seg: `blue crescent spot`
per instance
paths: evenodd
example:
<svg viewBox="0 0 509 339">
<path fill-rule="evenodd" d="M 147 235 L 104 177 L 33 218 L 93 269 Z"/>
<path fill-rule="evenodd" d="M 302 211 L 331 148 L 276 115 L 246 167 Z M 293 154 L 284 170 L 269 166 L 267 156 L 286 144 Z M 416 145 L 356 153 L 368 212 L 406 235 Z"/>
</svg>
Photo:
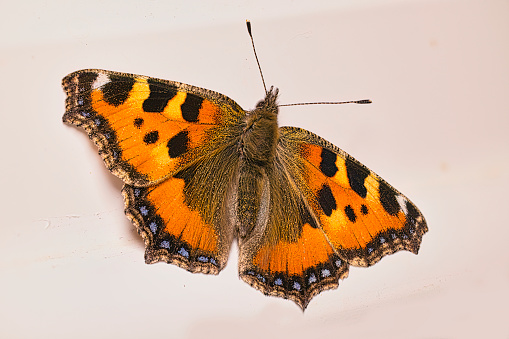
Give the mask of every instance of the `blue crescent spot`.
<svg viewBox="0 0 509 339">
<path fill-rule="evenodd" d="M 296 290 L 300 291 L 301 287 L 301 286 L 298 282 L 294 282 L 293 284 L 293 288 Z"/>
<path fill-rule="evenodd" d="M 323 269 L 321 272 L 322 277 L 329 277 L 330 275 L 330 271 L 327 269 Z"/>
<path fill-rule="evenodd" d="M 263 282 L 267 281 L 266 280 L 262 275 L 258 274 L 257 275 L 256 277 Z"/>
<path fill-rule="evenodd" d="M 277 278 L 274 282 L 275 285 L 281 286 L 282 284 L 282 280 L 281 278 Z"/>
<path fill-rule="evenodd" d="M 384 237 L 380 237 L 379 241 L 380 239 L 380 243 L 383 243 L 381 244 L 385 243 L 385 238 Z"/>
<path fill-rule="evenodd" d="M 311 284 L 317 281 L 317 279 L 314 273 L 312 274 L 311 275 L 308 280 L 309 283 Z"/>
<path fill-rule="evenodd" d="M 338 267 L 338 268 L 342 265 L 342 261 L 339 259 L 338 258 L 335 262 L 336 267 Z"/>
<path fill-rule="evenodd" d="M 164 242 L 163 240 L 160 244 L 160 247 L 169 249 L 170 248 L 170 244 L 169 241 L 164 240 Z"/>
<path fill-rule="evenodd" d="M 152 221 L 149 225 L 149 227 L 152 233 L 155 234 L 157 231 L 157 227 L 158 229 L 156 222 Z"/>
<path fill-rule="evenodd" d="M 178 252 L 181 255 L 187 258 L 189 257 L 189 253 L 185 248 L 181 247 Z"/>
<path fill-rule="evenodd" d="M 141 206 L 139 209 L 141 214 L 144 216 L 147 216 L 148 214 L 148 210 L 146 206 Z"/>
<path fill-rule="evenodd" d="M 197 259 L 198 261 L 203 262 L 205 263 L 209 261 L 208 257 L 204 256 L 199 256 Z"/>
</svg>

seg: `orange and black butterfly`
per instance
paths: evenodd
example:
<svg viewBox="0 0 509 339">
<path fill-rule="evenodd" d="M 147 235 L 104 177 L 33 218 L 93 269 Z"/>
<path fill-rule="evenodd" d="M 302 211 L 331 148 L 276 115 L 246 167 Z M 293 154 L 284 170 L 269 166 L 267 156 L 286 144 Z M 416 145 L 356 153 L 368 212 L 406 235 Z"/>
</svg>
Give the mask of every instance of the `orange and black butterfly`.
<svg viewBox="0 0 509 339">
<path fill-rule="evenodd" d="M 325 290 L 337 288 L 339 279 L 347 278 L 349 266 L 371 266 L 385 256 L 403 249 L 417 254 L 423 235 L 428 230 L 424 217 L 413 203 L 381 178 L 339 148 L 309 131 L 293 127 L 278 127 L 278 90 L 271 88 L 253 110 L 245 111 L 234 101 L 223 94 L 177 82 L 130 74 L 102 70 L 88 69 L 71 73 L 62 80 L 67 97 L 63 122 L 83 128 L 98 147 L 107 168 L 126 183 L 122 190 L 125 201 L 125 212 L 144 239 L 146 248 L 145 259 L 147 263 L 164 262 L 175 264 L 191 272 L 218 274 L 226 265 L 231 244 L 236 237 L 239 247 L 239 273 L 242 279 L 265 294 L 291 299 L 304 309 L 315 295 Z"/>
</svg>

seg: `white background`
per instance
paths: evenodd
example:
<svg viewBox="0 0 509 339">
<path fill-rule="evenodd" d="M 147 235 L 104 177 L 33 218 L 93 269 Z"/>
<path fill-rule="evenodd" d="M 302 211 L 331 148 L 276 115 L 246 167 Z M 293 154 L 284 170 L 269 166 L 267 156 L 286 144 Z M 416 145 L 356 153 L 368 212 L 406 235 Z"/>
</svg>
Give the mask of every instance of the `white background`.
<svg viewBox="0 0 509 339">
<path fill-rule="evenodd" d="M 206 338 L 210 337 L 235 338 L 509 338 L 509 306 L 509 224 L 507 220 L 509 156 L 509 2 L 492 0 L 462 1 L 288 1 L 152 1 L 27 1 L 0 5 L 1 212 L 0 235 L 0 338 Z M 280 87 L 280 103 L 372 98 L 373 105 L 313 106 L 280 108 L 280 124 L 302 127 L 317 133 L 354 156 L 412 199 L 425 215 L 430 230 L 423 239 L 419 256 L 402 251 L 369 268 L 353 268 L 337 290 L 324 292 L 313 299 L 304 314 L 293 302 L 264 296 L 237 278 L 237 249 L 232 250 L 228 267 L 218 276 L 195 275 L 167 264 L 144 265 L 144 244 L 124 214 L 120 180 L 107 172 L 93 144 L 81 130 L 63 125 L 64 95 L 59 84 L 66 74 L 82 68 L 101 68 L 180 81 L 222 92 L 250 110 L 264 95 L 245 26 L 245 19 L 251 19 L 258 52 L 267 84 Z"/>
</svg>

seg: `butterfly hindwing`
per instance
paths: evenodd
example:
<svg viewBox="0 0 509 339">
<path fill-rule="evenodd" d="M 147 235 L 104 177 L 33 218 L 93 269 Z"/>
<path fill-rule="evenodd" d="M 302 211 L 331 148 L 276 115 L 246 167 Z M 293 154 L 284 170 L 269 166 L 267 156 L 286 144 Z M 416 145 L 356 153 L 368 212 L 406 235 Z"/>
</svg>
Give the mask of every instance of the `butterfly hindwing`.
<svg viewBox="0 0 509 339">
<path fill-rule="evenodd" d="M 234 233 L 233 224 L 229 221 L 227 201 L 223 197 L 227 196 L 232 189 L 230 185 L 238 159 L 232 156 L 232 145 L 219 150 L 213 154 L 202 157 L 196 162 L 178 172 L 172 177 L 158 184 L 147 187 L 124 186 L 123 192 L 126 203 L 126 214 L 134 223 L 145 240 L 146 248 L 145 258 L 147 263 L 162 261 L 175 264 L 192 272 L 212 273 L 217 274 L 226 264 Z"/>
<path fill-rule="evenodd" d="M 294 154 L 280 143 L 277 148 L 277 153 L 274 165 L 267 168 L 267 178 L 270 193 L 267 211 L 267 219 L 266 226 L 258 229 L 246 240 L 240 239 L 239 273 L 243 280 L 264 293 L 291 299 L 304 309 L 312 297 L 324 290 L 336 288 L 339 280 L 348 277 L 348 263 L 340 258 L 330 243 L 305 199 L 304 192 L 300 190 L 297 181 L 299 177 L 291 176 L 295 171 L 299 173 L 300 169 L 288 170 L 296 164 Z"/>
</svg>

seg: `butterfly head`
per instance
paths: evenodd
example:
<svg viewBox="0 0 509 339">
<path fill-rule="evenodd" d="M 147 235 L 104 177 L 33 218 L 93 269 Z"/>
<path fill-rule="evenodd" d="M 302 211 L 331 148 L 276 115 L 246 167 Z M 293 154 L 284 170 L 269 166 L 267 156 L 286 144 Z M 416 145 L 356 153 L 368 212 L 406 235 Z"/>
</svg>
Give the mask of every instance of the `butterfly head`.
<svg viewBox="0 0 509 339">
<path fill-rule="evenodd" d="M 261 110 L 270 111 L 277 115 L 278 111 L 278 107 L 277 100 L 279 91 L 278 89 L 271 86 L 271 87 L 266 93 L 266 97 L 261 101 L 257 103 L 255 111 L 257 110 Z"/>
</svg>

